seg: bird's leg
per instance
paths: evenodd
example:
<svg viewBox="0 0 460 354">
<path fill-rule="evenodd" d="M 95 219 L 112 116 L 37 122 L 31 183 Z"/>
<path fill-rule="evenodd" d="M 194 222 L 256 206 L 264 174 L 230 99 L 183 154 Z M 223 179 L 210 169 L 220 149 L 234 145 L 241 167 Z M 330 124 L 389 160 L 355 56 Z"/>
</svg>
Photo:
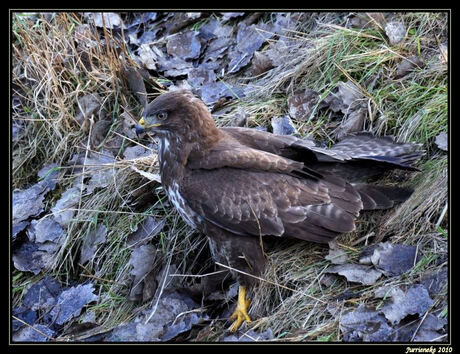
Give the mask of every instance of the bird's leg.
<svg viewBox="0 0 460 354">
<path fill-rule="evenodd" d="M 241 325 L 245 321 L 249 323 L 251 320 L 247 312 L 248 308 L 250 304 L 250 300 L 246 298 L 246 286 L 239 285 L 238 300 L 237 306 L 230 318 L 236 321 L 229 327 L 230 332 L 235 332 Z"/>
</svg>

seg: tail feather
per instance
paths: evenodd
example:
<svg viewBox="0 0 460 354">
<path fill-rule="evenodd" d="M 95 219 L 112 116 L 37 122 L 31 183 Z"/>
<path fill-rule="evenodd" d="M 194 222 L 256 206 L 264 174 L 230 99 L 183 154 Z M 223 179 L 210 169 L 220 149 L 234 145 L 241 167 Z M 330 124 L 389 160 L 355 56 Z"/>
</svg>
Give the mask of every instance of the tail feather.
<svg viewBox="0 0 460 354">
<path fill-rule="evenodd" d="M 385 163 L 399 168 L 417 170 L 411 165 L 419 160 L 424 155 L 424 150 L 421 150 L 421 145 L 413 143 L 404 143 L 396 142 L 392 136 L 377 137 L 370 133 L 356 133 L 345 137 L 331 148 L 331 151 L 347 155 L 348 159 L 359 160 L 371 160 Z"/>
<path fill-rule="evenodd" d="M 379 186 L 364 184 L 359 184 L 354 186 L 360 195 L 363 203 L 363 210 L 389 209 L 389 208 L 393 207 L 395 203 L 403 202 L 409 198 L 413 192 L 412 188 L 404 187 L 383 186 Z"/>
</svg>

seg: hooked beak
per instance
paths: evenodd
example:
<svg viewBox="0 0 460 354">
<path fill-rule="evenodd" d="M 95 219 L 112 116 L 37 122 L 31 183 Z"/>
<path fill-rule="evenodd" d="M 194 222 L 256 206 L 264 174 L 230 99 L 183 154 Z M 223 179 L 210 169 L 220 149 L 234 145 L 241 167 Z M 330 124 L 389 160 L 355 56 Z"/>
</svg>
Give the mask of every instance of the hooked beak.
<svg viewBox="0 0 460 354">
<path fill-rule="evenodd" d="M 136 125 L 135 127 L 136 135 L 138 135 L 138 136 L 144 132 L 147 128 L 157 127 L 161 126 L 161 123 L 156 123 L 149 125 L 146 124 L 144 117 L 142 117 Z"/>
</svg>

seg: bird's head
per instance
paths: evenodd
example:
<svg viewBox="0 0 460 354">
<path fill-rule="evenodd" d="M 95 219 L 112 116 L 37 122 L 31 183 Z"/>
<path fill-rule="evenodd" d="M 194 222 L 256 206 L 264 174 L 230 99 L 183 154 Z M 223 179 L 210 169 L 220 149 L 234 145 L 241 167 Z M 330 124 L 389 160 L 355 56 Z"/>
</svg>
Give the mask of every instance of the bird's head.
<svg viewBox="0 0 460 354">
<path fill-rule="evenodd" d="M 140 120 L 136 126 L 136 131 L 138 134 L 144 131 L 150 130 L 159 136 L 163 136 L 171 134 L 184 140 L 192 142 L 214 133 L 217 129 L 215 125 L 214 120 L 204 103 L 191 92 L 187 90 L 177 90 L 160 95 L 147 105 Z"/>
</svg>

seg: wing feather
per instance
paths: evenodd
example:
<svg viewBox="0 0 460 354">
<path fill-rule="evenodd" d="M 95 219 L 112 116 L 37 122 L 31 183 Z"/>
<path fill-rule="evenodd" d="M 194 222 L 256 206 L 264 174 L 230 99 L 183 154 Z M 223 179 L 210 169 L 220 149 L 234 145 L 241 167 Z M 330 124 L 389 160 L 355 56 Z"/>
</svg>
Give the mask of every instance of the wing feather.
<svg viewBox="0 0 460 354">
<path fill-rule="evenodd" d="M 320 181 L 313 179 L 301 179 L 293 176 L 272 172 L 252 171 L 230 168 L 221 168 L 209 170 L 189 170 L 181 186 L 181 193 L 191 208 L 204 219 L 228 231 L 241 235 L 263 235 L 286 236 L 319 242 L 327 242 L 339 233 L 354 230 L 354 210 L 359 210 L 362 206 L 359 194 L 350 192 L 351 186 L 344 182 L 343 186 L 335 185 L 330 181 Z M 340 207 L 352 206 L 352 213 Z M 336 198 L 340 203 L 333 203 Z"/>
</svg>

